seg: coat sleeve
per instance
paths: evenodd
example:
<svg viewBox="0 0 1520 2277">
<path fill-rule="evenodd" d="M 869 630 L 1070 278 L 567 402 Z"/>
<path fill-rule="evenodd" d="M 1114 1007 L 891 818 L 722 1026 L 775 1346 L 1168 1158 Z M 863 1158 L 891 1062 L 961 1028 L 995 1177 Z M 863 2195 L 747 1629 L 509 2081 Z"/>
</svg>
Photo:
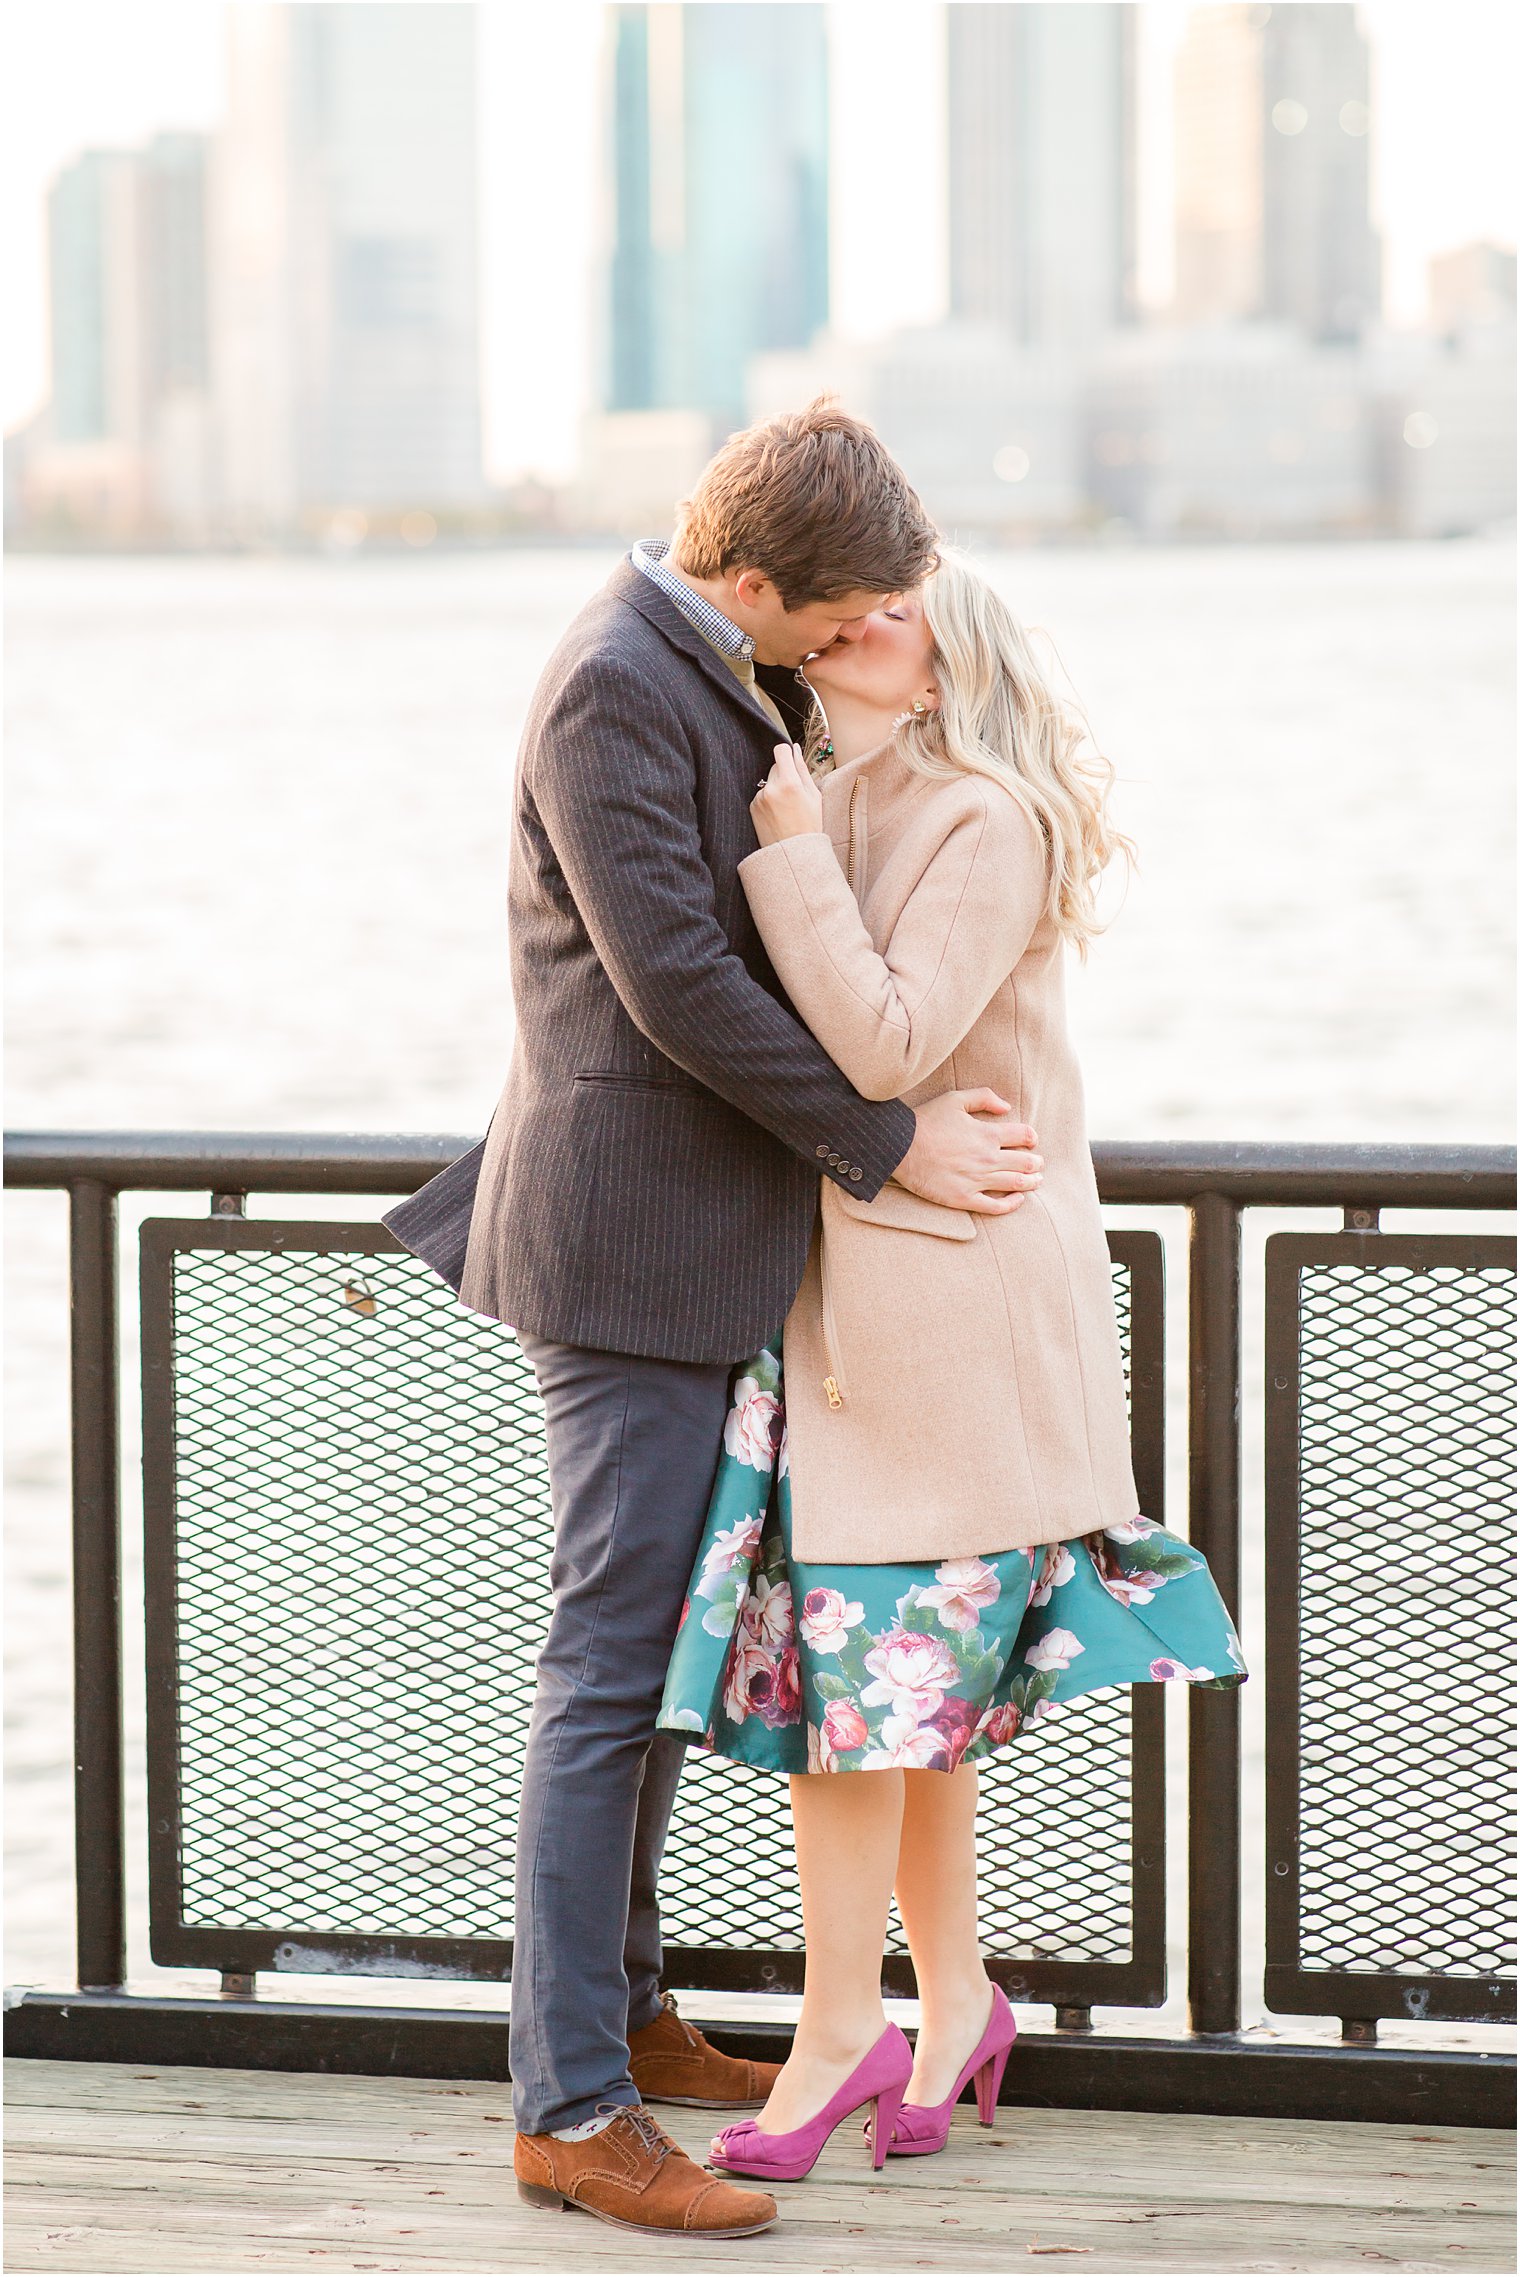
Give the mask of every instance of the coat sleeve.
<svg viewBox="0 0 1520 2277">
<path fill-rule="evenodd" d="M 1042 836 L 1032 816 L 994 786 L 975 785 L 925 864 L 883 950 L 878 953 L 828 836 L 814 832 L 785 839 L 746 858 L 739 873 L 768 953 L 793 1002 L 830 1055 L 866 1097 L 886 1100 L 910 1091 L 950 1057 L 1018 963 L 1046 907 L 1047 869 Z"/>
<path fill-rule="evenodd" d="M 531 768 L 519 787 L 519 802 L 546 837 L 593 947 L 634 1023 L 666 1056 L 857 1196 L 874 1196 L 908 1150 L 916 1129 L 911 1109 L 884 1093 L 878 1102 L 861 1095 L 789 1010 L 751 976 L 717 920 L 714 881 L 700 839 L 693 757 L 665 696 L 604 655 L 571 672 L 539 725 Z"/>
</svg>

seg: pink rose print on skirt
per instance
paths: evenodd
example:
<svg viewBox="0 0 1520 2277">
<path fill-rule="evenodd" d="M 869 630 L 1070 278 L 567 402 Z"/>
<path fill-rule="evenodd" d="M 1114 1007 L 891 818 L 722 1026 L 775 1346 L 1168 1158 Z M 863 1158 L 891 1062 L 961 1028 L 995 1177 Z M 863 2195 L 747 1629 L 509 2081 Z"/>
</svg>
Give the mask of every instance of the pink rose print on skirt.
<svg viewBox="0 0 1520 2277">
<path fill-rule="evenodd" d="M 1143 1539 L 1162 1530 L 1157 1522 L 1141 1514 L 1136 1514 L 1133 1518 L 1102 1528 L 1102 1535 L 1113 1542 L 1130 1543 Z"/>
<path fill-rule="evenodd" d="M 919 1603 L 937 1608 L 944 1626 L 960 1634 L 967 1634 L 978 1625 L 983 1610 L 996 1602 L 1001 1594 L 1001 1582 L 992 1567 L 978 1557 L 942 1562 L 936 1566 L 934 1585 L 919 1592 Z"/>
<path fill-rule="evenodd" d="M 1017 1704 L 1011 1701 L 993 1706 L 985 1711 L 978 1722 L 975 1736 L 994 1746 L 1005 1744 L 1013 1740 L 1020 1728 L 1021 1712 Z"/>
<path fill-rule="evenodd" d="M 1084 1642 L 1067 1629 L 1057 1627 L 1050 1630 L 1025 1649 L 1023 1657 L 1028 1665 L 1038 1671 L 1066 1669 L 1086 1649 Z"/>
<path fill-rule="evenodd" d="M 762 1536 L 763 1520 L 751 1516 L 717 1532 L 707 1546 L 701 1560 L 701 1571 L 704 1578 L 729 1573 L 737 1564 L 750 1562 L 758 1549 Z"/>
<path fill-rule="evenodd" d="M 1127 1569 L 1112 1546 L 1113 1529 L 1092 1538 L 1091 1553 L 1104 1587 L 1123 1605 L 1147 1605 L 1164 1583 L 1167 1576 L 1142 1567 Z"/>
<path fill-rule="evenodd" d="M 853 1701 L 837 1700 L 828 1703 L 823 1716 L 822 1732 L 831 1752 L 846 1752 L 864 1745 L 869 1735 L 866 1719 Z"/>
<path fill-rule="evenodd" d="M 1048 1604 L 1053 1590 L 1069 1581 L 1075 1573 L 1076 1567 L 1069 1545 L 1058 1541 L 1032 1553 L 1039 1561 L 1039 1568 L 1028 1599 L 1029 1608 L 1038 1608 Z"/>
<path fill-rule="evenodd" d="M 735 1385 L 734 1400 L 725 1422 L 723 1444 L 727 1453 L 738 1461 L 763 1473 L 773 1470 L 781 1434 L 783 1411 L 780 1399 L 762 1387 L 754 1377 L 745 1376 Z"/>
<path fill-rule="evenodd" d="M 809 1590 L 804 1598 L 799 1623 L 800 1633 L 805 1644 L 815 1652 L 834 1654 L 841 1652 L 849 1642 L 849 1630 L 861 1623 L 865 1615 L 862 1602 L 848 1600 L 835 1588 L 819 1586 Z"/>
<path fill-rule="evenodd" d="M 741 1632 L 773 1652 L 793 1643 L 794 1630 L 792 1593 L 789 1582 L 769 1580 L 763 1573 L 757 1572 L 741 1615 Z"/>
<path fill-rule="evenodd" d="M 800 1684 L 797 1649 L 793 1646 L 775 1654 L 742 1635 L 734 1641 L 723 1699 L 724 1711 L 736 1725 L 755 1714 L 768 1729 L 780 1728 L 797 1722 L 800 1715 Z"/>
<path fill-rule="evenodd" d="M 951 1695 L 929 1721 L 928 1728 L 939 1733 L 945 1742 L 950 1766 L 958 1764 L 978 1729 L 978 1718 L 976 1708 L 962 1696 Z"/>
<path fill-rule="evenodd" d="M 867 1753 L 861 1760 L 861 1770 L 893 1768 L 911 1769 L 948 1768 L 950 1757 L 945 1735 L 934 1727 L 915 1725 L 910 1718 L 890 1716 L 883 1720 L 880 1732 L 882 1746 Z"/>
<path fill-rule="evenodd" d="M 864 1706 L 890 1704 L 892 1716 L 920 1723 L 933 1716 L 942 1704 L 945 1693 L 955 1685 L 960 1672 L 952 1651 L 939 1637 L 906 1630 L 896 1622 L 865 1657 L 864 1664 L 875 1680 L 859 1694 Z"/>
</svg>

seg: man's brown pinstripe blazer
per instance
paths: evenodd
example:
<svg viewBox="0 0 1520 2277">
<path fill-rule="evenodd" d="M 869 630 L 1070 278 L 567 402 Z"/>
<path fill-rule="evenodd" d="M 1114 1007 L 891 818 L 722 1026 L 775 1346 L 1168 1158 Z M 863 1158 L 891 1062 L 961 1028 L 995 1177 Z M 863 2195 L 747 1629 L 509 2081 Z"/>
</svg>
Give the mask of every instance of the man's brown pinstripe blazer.
<svg viewBox="0 0 1520 2277">
<path fill-rule="evenodd" d="M 792 1012 L 757 933 L 736 871 L 756 843 L 748 805 L 771 760 L 776 730 L 713 650 L 653 583 L 626 561 L 572 624 L 540 679 L 520 750 L 509 877 L 509 937 L 517 1036 L 511 1066 L 485 1141 L 384 1218 L 401 1240 L 439 1270 L 472 1309 L 552 1340 L 684 1361 L 725 1362 L 744 1357 L 780 1330 L 803 1275 L 822 1173 L 862 1200 L 875 1194 L 906 1152 L 914 1131 L 908 1107 L 861 1098 Z"/>
</svg>

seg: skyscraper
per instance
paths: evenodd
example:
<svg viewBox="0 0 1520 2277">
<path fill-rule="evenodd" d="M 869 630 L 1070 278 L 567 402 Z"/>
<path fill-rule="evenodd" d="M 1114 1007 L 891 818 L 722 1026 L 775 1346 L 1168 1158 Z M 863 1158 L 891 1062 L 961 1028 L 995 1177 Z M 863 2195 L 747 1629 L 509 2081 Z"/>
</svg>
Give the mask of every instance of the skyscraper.
<svg viewBox="0 0 1520 2277">
<path fill-rule="evenodd" d="M 134 153 L 92 149 L 63 169 L 48 192 L 48 248 L 52 435 L 65 444 L 109 439 L 135 445 L 140 441 L 143 420 L 142 257 L 138 164 Z"/>
<path fill-rule="evenodd" d="M 197 134 L 159 134 L 142 150 L 88 150 L 60 172 L 48 196 L 51 394 L 39 428 L 30 485 L 33 502 L 62 508 L 73 525 L 120 537 L 201 528 L 205 519 L 208 434 L 205 202 L 207 143 Z"/>
<path fill-rule="evenodd" d="M 614 214 L 604 404 L 612 412 L 697 408 L 723 428 L 743 418 L 745 366 L 758 351 L 804 345 L 827 321 L 829 275 L 827 57 L 824 9 L 805 0 L 706 0 L 696 5 L 659 0 L 612 10 L 612 178 Z"/>
<path fill-rule="evenodd" d="M 1296 324 L 1312 339 L 1355 339 L 1380 308 L 1379 248 L 1369 214 L 1369 51 L 1352 6 L 1339 0 L 1301 0 L 1295 5 L 1215 5 L 1194 9 L 1178 58 L 1176 81 L 1176 306 L 1188 321 L 1266 318 Z"/>
<path fill-rule="evenodd" d="M 109 439 L 135 445 L 146 440 L 156 402 L 175 389 L 203 389 L 206 379 L 205 249 L 204 210 L 206 143 L 198 134 L 160 134 L 143 150 L 88 150 L 60 172 L 48 196 L 52 436 L 61 442 Z"/>
<path fill-rule="evenodd" d="M 230 11 L 230 98 L 219 172 L 214 350 L 226 510 L 253 526 L 280 527 L 342 509 L 384 514 L 412 508 L 471 508 L 482 498 L 477 307 L 474 7 L 451 0 L 368 0 L 364 6 L 305 0 L 299 5 L 239 5 Z"/>
<path fill-rule="evenodd" d="M 1135 7 L 1106 0 L 1015 0 L 957 0 L 947 8 L 951 313 L 957 318 L 996 325 L 1027 346 L 1083 347 L 1126 320 L 1133 310 L 1135 255 Z"/>
</svg>

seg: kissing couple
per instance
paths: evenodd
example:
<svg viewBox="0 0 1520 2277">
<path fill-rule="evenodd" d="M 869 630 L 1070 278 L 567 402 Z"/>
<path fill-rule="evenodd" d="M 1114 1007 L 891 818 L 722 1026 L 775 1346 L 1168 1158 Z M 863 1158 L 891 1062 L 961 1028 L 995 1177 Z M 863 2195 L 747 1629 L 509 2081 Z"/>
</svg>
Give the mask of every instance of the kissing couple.
<svg viewBox="0 0 1520 2277">
<path fill-rule="evenodd" d="M 965 2087 L 989 2124 L 1017 2025 L 977 1946 L 976 1767 L 1065 1700 L 1113 1683 L 1242 1681 L 1240 1644 L 1201 1555 L 1138 1511 L 1110 1265 L 1064 1003 L 1063 954 L 1098 931 L 1094 889 L 1122 840 L 1106 812 L 1112 774 L 1007 604 L 973 564 L 944 550 L 906 478 L 871 429 L 825 399 L 731 437 L 701 475 L 669 541 L 638 544 L 570 627 L 541 676 L 520 751 L 508 889 L 516 1048 L 486 1139 L 384 1219 L 476 1311 L 515 1330 L 543 1397 L 554 1527 L 552 1598 L 521 1782 L 510 2030 L 518 2190 L 534 2206 L 576 2206 L 627 2228 L 717 2239 L 763 2230 L 778 2210 L 762 2183 L 802 2181 L 832 2130 L 863 2112 L 870 2161 L 940 2151 Z M 785 2065 L 747 2062 L 713 2048 L 663 1992 L 656 1881 L 686 1745 L 789 1776 L 807 1953 L 805 1998 Z M 921 2017 L 914 2046 L 882 2009 L 881 1958 L 894 1894 L 915 1970 Z M 647 2107 L 752 2108 L 695 2164 Z"/>
</svg>

